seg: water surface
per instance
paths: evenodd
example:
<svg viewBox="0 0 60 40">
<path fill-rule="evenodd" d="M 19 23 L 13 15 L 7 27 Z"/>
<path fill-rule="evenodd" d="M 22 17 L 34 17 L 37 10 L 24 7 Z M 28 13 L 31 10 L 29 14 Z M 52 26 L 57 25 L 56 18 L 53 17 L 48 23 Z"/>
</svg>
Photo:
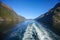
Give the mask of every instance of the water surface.
<svg viewBox="0 0 60 40">
<path fill-rule="evenodd" d="M 7 23 L 8 24 L 8 26 L 6 25 L 6 23 L 3 24 L 1 24 L 1 26 L 4 25 L 6 29 L 3 28 L 3 29 L 0 29 L 1 32 L 3 31 L 3 33 L 7 33 L 6 37 L 4 38 L 4 40 L 60 40 L 60 36 L 56 35 L 53 31 L 50 30 L 50 29 L 41 24 L 40 24 L 36 21 L 35 20 L 27 20 L 23 22 L 22 23 L 14 24 L 14 26 L 13 25 L 11 26 L 10 24 Z M 7 32 L 5 30 L 7 30 Z M 9 28 L 11 28 L 9 29 Z M 5 25 L 4 24 L 5 24 Z M 9 26 L 10 26 L 10 27 Z"/>
</svg>

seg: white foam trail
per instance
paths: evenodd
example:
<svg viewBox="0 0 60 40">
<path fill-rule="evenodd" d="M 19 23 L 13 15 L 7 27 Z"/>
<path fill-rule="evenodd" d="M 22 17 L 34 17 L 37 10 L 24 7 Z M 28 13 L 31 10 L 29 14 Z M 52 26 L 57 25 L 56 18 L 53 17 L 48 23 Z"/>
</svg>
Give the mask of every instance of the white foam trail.
<svg viewBox="0 0 60 40">
<path fill-rule="evenodd" d="M 32 34 L 33 28 L 32 26 L 28 24 L 26 31 L 24 34 L 23 40 L 35 40 L 32 35 L 33 33 Z"/>
<path fill-rule="evenodd" d="M 34 38 L 32 35 L 33 34 L 33 30 L 36 31 L 38 37 L 39 38 L 39 40 L 57 40 L 54 38 L 55 34 L 52 32 L 48 30 L 46 30 L 46 28 L 43 27 L 40 25 L 35 23 L 32 23 L 31 25 L 29 23 L 27 27 L 26 32 L 24 34 L 23 40 L 36 40 Z M 52 37 L 53 34 L 53 37 Z M 38 26 L 40 26 L 38 27 Z M 33 29 L 33 28 L 35 28 Z M 38 26 L 37 25 L 38 25 Z M 35 30 L 34 29 L 35 29 Z"/>
</svg>

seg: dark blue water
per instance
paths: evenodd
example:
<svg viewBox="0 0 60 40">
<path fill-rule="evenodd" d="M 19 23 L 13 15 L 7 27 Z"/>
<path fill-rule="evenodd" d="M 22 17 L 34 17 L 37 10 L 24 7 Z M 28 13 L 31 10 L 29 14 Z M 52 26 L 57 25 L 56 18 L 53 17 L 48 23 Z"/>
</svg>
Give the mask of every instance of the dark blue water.
<svg viewBox="0 0 60 40">
<path fill-rule="evenodd" d="M 9 31 L 7 36 L 6 36 L 5 40 L 60 40 L 60 36 L 58 36 L 50 30 L 42 25 L 43 24 L 40 24 L 34 20 L 28 20 L 26 21 L 25 21 L 21 23 L 19 23 L 13 28 Z"/>
</svg>

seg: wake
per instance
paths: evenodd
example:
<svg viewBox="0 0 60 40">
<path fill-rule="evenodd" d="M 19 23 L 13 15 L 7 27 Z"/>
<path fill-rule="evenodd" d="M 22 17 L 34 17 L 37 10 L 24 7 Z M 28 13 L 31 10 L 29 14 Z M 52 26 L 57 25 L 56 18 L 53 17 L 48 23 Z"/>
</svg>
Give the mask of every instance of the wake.
<svg viewBox="0 0 60 40">
<path fill-rule="evenodd" d="M 51 31 L 47 29 L 36 23 L 31 23 L 33 24 L 28 24 L 27 28 L 24 34 L 24 36 L 22 40 L 59 40 L 60 38 L 60 37 L 59 37 Z M 35 37 L 33 35 L 34 33 Z M 38 26 L 37 27 L 37 25 L 38 25 Z"/>
</svg>

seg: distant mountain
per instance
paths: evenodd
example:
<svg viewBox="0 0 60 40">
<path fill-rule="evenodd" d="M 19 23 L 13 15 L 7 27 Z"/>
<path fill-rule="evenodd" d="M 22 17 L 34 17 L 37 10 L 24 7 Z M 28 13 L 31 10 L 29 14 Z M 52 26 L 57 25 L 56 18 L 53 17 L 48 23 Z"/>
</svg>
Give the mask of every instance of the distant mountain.
<svg viewBox="0 0 60 40">
<path fill-rule="evenodd" d="M 16 14 L 16 13 L 12 8 L 5 4 L 1 2 L 0 3 L 0 21 L 14 21 L 12 22 L 17 21 L 24 21 L 25 19 L 25 18 L 21 16 Z"/>
<path fill-rule="evenodd" d="M 39 22 L 40 22 L 45 25 L 49 26 L 55 30 L 53 31 L 56 31 L 59 35 L 60 33 L 60 3 L 58 3 L 54 6 L 56 7 L 54 7 L 46 13 L 40 16 L 35 19 L 36 20 Z"/>
</svg>

